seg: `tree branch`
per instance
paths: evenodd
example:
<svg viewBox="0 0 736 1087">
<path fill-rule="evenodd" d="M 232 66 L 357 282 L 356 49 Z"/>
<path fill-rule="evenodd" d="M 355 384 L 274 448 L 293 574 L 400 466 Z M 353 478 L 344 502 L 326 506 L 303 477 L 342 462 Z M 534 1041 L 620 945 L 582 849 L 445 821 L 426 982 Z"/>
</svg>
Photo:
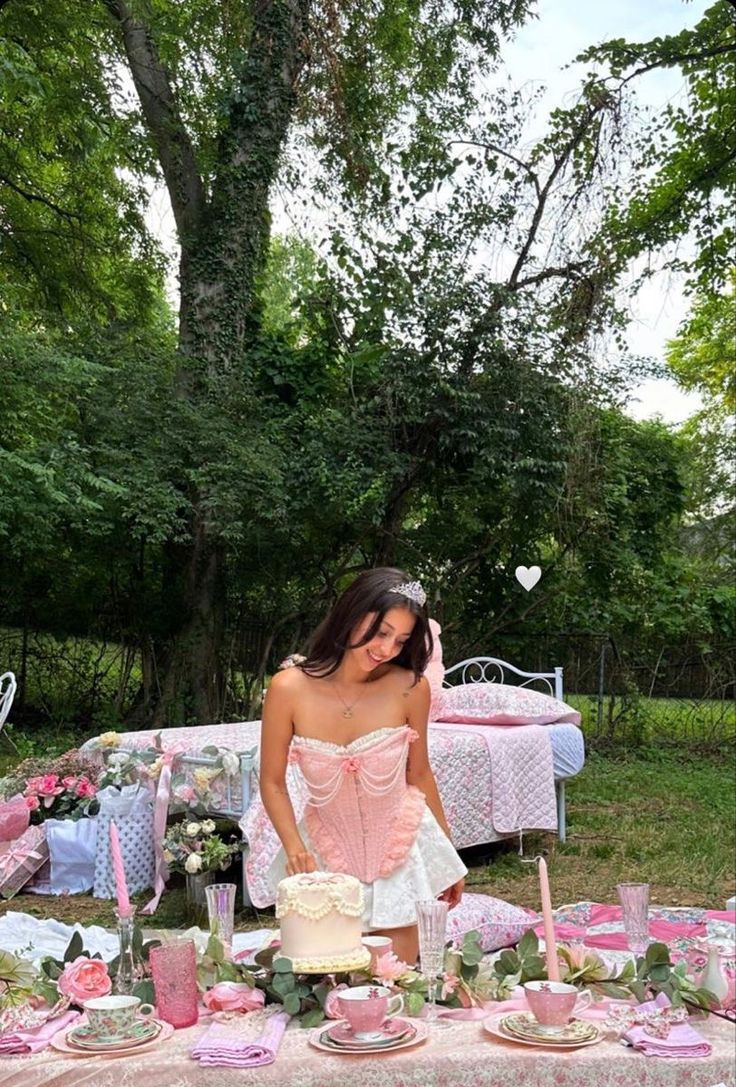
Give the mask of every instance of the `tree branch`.
<svg viewBox="0 0 736 1087">
<path fill-rule="evenodd" d="M 193 236 L 205 206 L 205 192 L 191 141 L 183 121 L 166 71 L 146 25 L 132 15 L 125 0 L 103 0 L 104 5 L 120 26 L 126 54 L 141 106 L 165 178 L 181 244 Z"/>
<path fill-rule="evenodd" d="M 504 156 L 518 165 L 529 175 L 534 185 L 538 196 L 540 195 L 540 187 L 538 175 L 529 164 L 499 146 L 490 143 L 478 141 L 460 140 L 455 140 L 450 142 L 445 146 L 449 147 L 455 145 L 478 147 L 485 149 Z"/>
<path fill-rule="evenodd" d="M 19 195 L 30 202 L 38 202 L 44 205 L 62 217 L 68 219 L 73 219 L 77 221 L 81 221 L 81 217 L 76 213 L 65 210 L 46 197 L 41 194 L 31 192 L 22 188 L 12 180 L 4 174 L 0 174 L 0 183 L 7 185 L 7 186 Z"/>
</svg>

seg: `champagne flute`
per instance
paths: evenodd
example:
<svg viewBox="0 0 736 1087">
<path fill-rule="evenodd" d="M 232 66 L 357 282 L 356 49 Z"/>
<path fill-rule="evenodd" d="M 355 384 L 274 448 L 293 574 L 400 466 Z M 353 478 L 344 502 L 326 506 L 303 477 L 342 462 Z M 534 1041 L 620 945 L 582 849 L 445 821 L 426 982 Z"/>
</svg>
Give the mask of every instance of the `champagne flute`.
<svg viewBox="0 0 736 1087">
<path fill-rule="evenodd" d="M 436 900 L 417 902 L 416 907 L 419 945 L 420 971 L 427 981 L 428 989 L 428 1003 L 426 1019 L 434 1027 L 447 1027 L 451 1024 L 439 1017 L 436 1001 L 437 995 L 438 978 L 443 973 L 448 907 L 447 902 Z"/>
</svg>

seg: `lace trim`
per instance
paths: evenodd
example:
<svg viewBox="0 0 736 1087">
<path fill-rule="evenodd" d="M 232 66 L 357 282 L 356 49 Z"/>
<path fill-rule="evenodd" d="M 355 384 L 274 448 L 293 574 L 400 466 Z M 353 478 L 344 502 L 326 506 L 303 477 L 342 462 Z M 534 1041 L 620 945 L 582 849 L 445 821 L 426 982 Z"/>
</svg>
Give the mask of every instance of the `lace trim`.
<svg viewBox="0 0 736 1087">
<path fill-rule="evenodd" d="M 386 850 L 379 871 L 379 876 L 383 878 L 389 875 L 405 861 L 417 835 L 426 807 L 426 795 L 414 786 L 408 786 L 399 812 L 388 835 Z"/>
<path fill-rule="evenodd" d="M 409 726 L 403 725 L 395 727 L 384 727 L 372 731 L 346 744 L 340 744 L 330 741 L 296 735 L 292 739 L 292 744 L 330 751 L 350 752 L 362 749 L 366 741 L 373 741 L 374 737 L 401 731 Z"/>
<path fill-rule="evenodd" d="M 301 959 L 291 958 L 293 973 L 311 973 L 316 974 L 339 973 L 362 969 L 368 966 L 370 962 L 370 952 L 365 946 L 343 955 L 336 955 Z"/>
</svg>

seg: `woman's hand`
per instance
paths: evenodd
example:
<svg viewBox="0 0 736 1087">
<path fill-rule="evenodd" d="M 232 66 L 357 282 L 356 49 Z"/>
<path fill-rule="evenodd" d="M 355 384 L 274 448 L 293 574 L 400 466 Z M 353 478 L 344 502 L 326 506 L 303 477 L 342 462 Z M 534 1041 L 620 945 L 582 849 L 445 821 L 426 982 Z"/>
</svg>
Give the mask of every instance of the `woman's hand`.
<svg viewBox="0 0 736 1087">
<path fill-rule="evenodd" d="M 307 873 L 317 871 L 317 865 L 313 854 L 305 849 L 301 850 L 287 855 L 286 871 L 289 876 L 301 873 Z"/>
<path fill-rule="evenodd" d="M 439 897 L 443 901 L 447 902 L 449 909 L 455 908 L 460 902 L 464 891 L 465 879 L 463 877 L 454 884 L 445 889 Z"/>
</svg>

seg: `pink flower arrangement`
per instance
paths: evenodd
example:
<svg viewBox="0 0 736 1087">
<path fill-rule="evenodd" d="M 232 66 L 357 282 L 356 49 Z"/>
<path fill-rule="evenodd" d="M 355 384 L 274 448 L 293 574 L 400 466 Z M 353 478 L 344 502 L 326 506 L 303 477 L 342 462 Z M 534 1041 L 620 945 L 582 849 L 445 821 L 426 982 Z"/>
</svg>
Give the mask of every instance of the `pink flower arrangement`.
<svg viewBox="0 0 736 1087">
<path fill-rule="evenodd" d="M 444 1000 L 455 991 L 460 983 L 460 979 L 458 976 L 451 973 L 445 972 L 443 975 L 443 982 L 441 992 L 441 999 Z"/>
<path fill-rule="evenodd" d="M 373 971 L 373 977 L 378 981 L 385 985 L 391 986 L 397 979 L 401 977 L 409 971 L 408 964 L 398 959 L 394 952 L 389 951 L 377 958 Z"/>
<path fill-rule="evenodd" d="M 220 982 L 204 994 L 203 1000 L 206 1007 L 213 1012 L 250 1012 L 263 1007 L 265 998 L 263 991 L 257 988 L 252 988 L 245 983 L 227 982 Z"/>
<path fill-rule="evenodd" d="M 66 964 L 62 973 L 57 982 L 59 992 L 69 998 L 72 1003 L 81 1005 L 87 1000 L 109 994 L 112 986 L 106 963 L 99 959 L 91 959 L 82 955 L 77 957 L 73 962 Z"/>
<path fill-rule="evenodd" d="M 91 805 L 96 803 L 97 786 L 85 775 L 60 777 L 55 772 L 26 779 L 24 793 L 26 804 L 31 811 L 38 813 L 35 822 L 48 818 L 77 818 L 81 816 L 94 814 L 97 808 L 90 810 Z"/>
</svg>

